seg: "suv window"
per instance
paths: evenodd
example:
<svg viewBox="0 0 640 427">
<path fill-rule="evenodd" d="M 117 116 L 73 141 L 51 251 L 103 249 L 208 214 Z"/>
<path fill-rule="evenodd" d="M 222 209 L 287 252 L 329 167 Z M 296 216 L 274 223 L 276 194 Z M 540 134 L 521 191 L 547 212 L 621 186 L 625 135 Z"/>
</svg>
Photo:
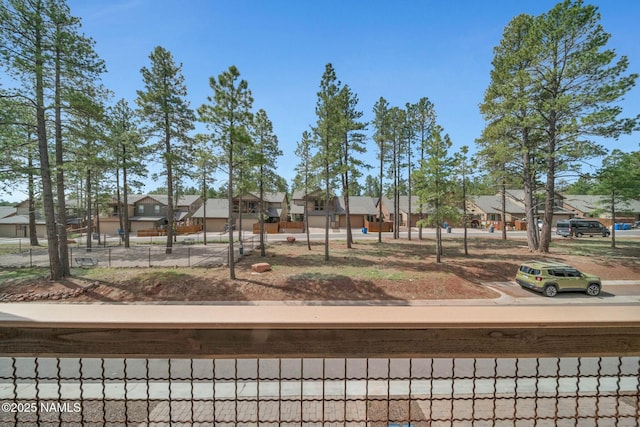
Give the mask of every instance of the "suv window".
<svg viewBox="0 0 640 427">
<path fill-rule="evenodd" d="M 564 271 L 562 270 L 549 270 L 549 274 L 553 276 L 560 277 L 565 277 Z"/>
<path fill-rule="evenodd" d="M 581 275 L 579 271 L 575 270 L 567 270 L 565 271 L 566 277 L 581 277 Z"/>
<path fill-rule="evenodd" d="M 535 269 L 524 265 L 520 267 L 520 271 L 521 271 L 526 274 L 539 275 L 541 270 Z"/>
</svg>

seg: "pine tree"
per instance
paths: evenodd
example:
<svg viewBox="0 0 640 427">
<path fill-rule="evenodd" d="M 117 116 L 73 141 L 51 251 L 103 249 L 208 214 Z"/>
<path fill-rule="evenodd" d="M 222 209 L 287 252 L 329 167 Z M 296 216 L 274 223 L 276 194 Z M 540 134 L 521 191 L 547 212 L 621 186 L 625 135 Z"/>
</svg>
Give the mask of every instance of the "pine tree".
<svg viewBox="0 0 640 427">
<path fill-rule="evenodd" d="M 390 137 L 391 132 L 390 128 L 391 124 L 390 109 L 388 102 L 382 97 L 376 103 L 373 110 L 375 116 L 373 122 L 374 129 L 375 129 L 373 138 L 377 145 L 378 149 L 377 155 L 379 162 L 379 188 L 378 192 L 379 196 L 378 203 L 379 208 L 378 217 L 378 242 L 382 243 L 382 224 L 383 218 L 382 203 L 384 179 L 384 169 L 385 163 L 389 157 Z"/>
<path fill-rule="evenodd" d="M 255 139 L 256 151 L 258 158 L 257 177 L 257 181 L 259 189 L 260 217 L 259 221 L 260 225 L 260 242 L 261 256 L 266 257 L 264 235 L 264 221 L 267 214 L 266 210 L 265 191 L 275 191 L 274 183 L 277 172 L 276 166 L 277 158 L 283 154 L 278 145 L 278 140 L 273 131 L 273 126 L 267 115 L 266 111 L 260 109 L 255 115 L 253 127 Z"/>
<path fill-rule="evenodd" d="M 411 114 L 412 122 L 416 139 L 416 143 L 419 147 L 420 157 L 418 163 L 419 164 L 425 161 L 425 145 L 430 136 L 435 125 L 436 117 L 435 109 L 433 104 L 427 97 L 422 97 L 416 104 L 411 105 Z M 424 219 L 425 211 L 425 207 L 421 202 L 419 205 L 419 215 L 420 219 Z M 419 231 L 419 239 L 422 240 L 422 227 L 421 223 L 418 223 Z M 413 186 L 410 184 L 411 192 Z M 413 174 L 413 168 L 410 173 Z"/>
<path fill-rule="evenodd" d="M 125 247 L 130 247 L 130 229 L 128 211 L 128 201 L 129 189 L 134 178 L 146 176 L 147 170 L 144 158 L 148 155 L 139 127 L 138 119 L 135 113 L 124 99 L 120 99 L 113 107 L 108 110 L 108 141 L 116 177 L 116 195 L 120 217 L 120 227 Z M 122 183 L 120 186 L 120 176 L 122 176 Z"/>
<path fill-rule="evenodd" d="M 357 95 L 352 92 L 348 85 L 344 85 L 340 91 L 338 99 L 339 106 L 341 143 L 340 145 L 339 168 L 342 185 L 342 192 L 345 205 L 347 240 L 347 247 L 352 248 L 353 239 L 351 226 L 350 207 L 349 197 L 351 193 L 350 185 L 353 185 L 353 180 L 359 176 L 359 169 L 366 165 L 356 156 L 366 152 L 365 141 L 365 136 L 362 132 L 366 127 L 364 123 L 359 121 L 362 117 L 363 113 L 357 110 L 358 99 Z"/>
<path fill-rule="evenodd" d="M 58 280 L 64 277 L 65 269 L 60 260 L 58 231 L 54 197 L 52 174 L 50 166 L 46 111 L 47 105 L 46 92 L 51 86 L 52 26 L 47 14 L 47 4 L 42 0 L 8 0 L 0 6 L 0 51 L 5 69 L 18 80 L 19 87 L 15 92 L 15 98 L 29 99 L 25 105 L 29 105 L 34 109 L 42 191 L 42 198 L 45 217 L 50 271 L 50 279 Z"/>
<path fill-rule="evenodd" d="M 436 262 L 440 264 L 443 251 L 442 246 L 442 224 L 445 219 L 457 213 L 457 208 L 452 204 L 450 192 L 452 176 L 453 161 L 448 152 L 452 144 L 448 134 L 442 136 L 443 128 L 435 125 L 430 138 L 425 143 L 425 152 L 426 160 L 421 163 L 421 167 L 414 172 L 414 178 L 421 202 L 431 207 L 432 211 L 427 220 L 422 220 L 422 222 L 436 227 Z"/>
<path fill-rule="evenodd" d="M 228 168 L 227 196 L 229 205 L 228 218 L 229 248 L 229 270 L 231 279 L 235 279 L 235 264 L 233 231 L 235 223 L 233 208 L 233 199 L 235 188 L 234 179 L 235 169 L 238 165 L 238 159 L 242 159 L 243 152 L 251 144 L 250 129 L 252 122 L 251 108 L 253 103 L 253 99 L 246 80 L 240 80 L 240 73 L 235 66 L 231 66 L 228 70 L 220 74 L 217 78 L 211 77 L 209 82 L 214 94 L 206 98 L 210 104 L 204 104 L 198 108 L 199 119 L 206 124 L 207 128 L 212 131 L 211 140 L 222 152 L 220 163 Z"/>
<path fill-rule="evenodd" d="M 141 72 L 145 89 L 137 91 L 137 97 L 136 102 L 139 107 L 139 113 L 146 123 L 146 134 L 159 139 L 155 147 L 162 154 L 162 159 L 165 166 L 168 202 L 167 211 L 167 254 L 171 253 L 174 237 L 175 227 L 174 204 L 176 200 L 177 180 L 174 176 L 174 167 L 185 160 L 187 148 L 191 146 L 189 132 L 194 129 L 195 116 L 186 99 L 187 91 L 182 73 L 182 64 L 176 64 L 171 53 L 158 45 L 150 55 L 151 68 L 142 67 Z"/>
<path fill-rule="evenodd" d="M 340 106 L 339 97 L 341 84 L 337 79 L 332 64 L 327 64 L 321 80 L 316 107 L 317 124 L 313 130 L 318 150 L 316 155 L 323 170 L 322 176 L 325 187 L 324 201 L 325 217 L 325 250 L 324 257 L 325 261 L 329 261 L 330 204 L 332 195 L 331 189 L 339 171 L 339 159 L 341 134 L 340 127 Z"/>
<path fill-rule="evenodd" d="M 294 188 L 297 189 L 303 188 L 303 193 L 304 207 L 303 214 L 304 228 L 306 233 L 308 250 L 311 250 L 308 220 L 308 205 L 307 201 L 309 190 L 317 185 L 317 175 L 316 166 L 314 163 L 314 157 L 311 151 L 311 147 L 315 144 L 312 140 L 312 134 L 307 131 L 303 131 L 301 142 L 298 142 L 295 152 L 296 157 L 300 160 L 296 168 L 297 173 L 294 179 Z"/>
</svg>

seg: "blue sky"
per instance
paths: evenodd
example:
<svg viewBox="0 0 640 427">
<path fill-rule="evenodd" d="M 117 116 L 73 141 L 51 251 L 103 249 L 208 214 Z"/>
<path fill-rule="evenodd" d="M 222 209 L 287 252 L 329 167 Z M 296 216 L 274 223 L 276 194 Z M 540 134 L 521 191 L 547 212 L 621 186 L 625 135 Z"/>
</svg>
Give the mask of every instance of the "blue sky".
<svg viewBox="0 0 640 427">
<path fill-rule="evenodd" d="M 365 121 L 371 120 L 373 104 L 383 95 L 391 104 L 401 106 L 427 96 L 434 102 L 439 122 L 450 135 L 455 149 L 467 144 L 474 150 L 474 142 L 485 126 L 477 108 L 488 85 L 494 46 L 499 43 L 504 27 L 518 13 L 541 14 L 552 8 L 557 2 L 544 0 L 375 1 L 325 0 L 321 1 L 247 0 L 222 1 L 216 0 L 69 0 L 72 14 L 82 19 L 84 33 L 96 40 L 96 50 L 106 63 L 108 72 L 103 79 L 105 86 L 115 92 L 115 100 L 125 97 L 133 106 L 137 90 L 143 89 L 140 68 L 149 65 L 148 55 L 158 44 L 170 50 L 177 62 L 181 61 L 192 108 L 200 106 L 212 92 L 208 85 L 209 76 L 215 76 L 235 64 L 253 92 L 255 109 L 266 109 L 285 155 L 279 159 L 279 174 L 292 179 L 297 161 L 293 153 L 302 133 L 315 123 L 316 95 L 325 64 L 331 61 L 342 84 L 348 84 L 359 97 Z M 640 2 L 636 0 L 590 1 L 598 7 L 602 15 L 601 23 L 612 36 L 609 46 L 630 58 L 631 71 L 640 72 L 640 47 L 638 25 Z M 635 87 L 624 102 L 625 114 L 631 116 L 640 112 L 640 89 Z M 613 147 L 637 151 L 640 138 L 636 135 L 611 143 Z M 375 165 L 375 145 L 369 140 L 369 161 Z"/>
</svg>

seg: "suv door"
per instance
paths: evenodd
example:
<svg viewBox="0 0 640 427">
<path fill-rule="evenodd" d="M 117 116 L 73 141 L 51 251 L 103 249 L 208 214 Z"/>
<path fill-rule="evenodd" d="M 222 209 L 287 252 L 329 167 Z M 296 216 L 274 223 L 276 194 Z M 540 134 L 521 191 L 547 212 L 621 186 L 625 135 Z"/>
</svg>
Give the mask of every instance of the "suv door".
<svg viewBox="0 0 640 427">
<path fill-rule="evenodd" d="M 565 290 L 569 290 L 584 289 L 584 280 L 581 274 L 578 270 L 572 269 L 564 269 L 562 270 L 555 270 L 554 273 L 557 279 L 558 286 L 561 291 Z"/>
</svg>

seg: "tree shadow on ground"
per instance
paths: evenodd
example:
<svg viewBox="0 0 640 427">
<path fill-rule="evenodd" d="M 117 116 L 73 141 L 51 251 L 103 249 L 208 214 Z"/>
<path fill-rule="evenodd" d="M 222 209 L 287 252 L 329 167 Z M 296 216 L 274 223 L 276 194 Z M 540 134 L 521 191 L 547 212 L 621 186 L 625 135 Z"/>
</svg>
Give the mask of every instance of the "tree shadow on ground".
<svg viewBox="0 0 640 427">
<path fill-rule="evenodd" d="M 361 280 L 354 280 L 349 277 L 341 275 L 309 272 L 297 274 L 287 277 L 282 283 L 277 285 L 256 280 L 247 280 L 247 282 L 259 286 L 278 290 L 293 300 L 352 300 L 356 301 L 369 300 L 392 300 L 400 302 L 406 302 L 406 300 L 391 295 L 371 281 Z"/>
<path fill-rule="evenodd" d="M 159 272 L 150 271 L 131 280 L 119 282 L 97 281 L 100 286 L 91 291 L 87 292 L 87 296 L 98 301 L 111 302 L 179 301 L 242 301 L 247 300 L 246 296 L 240 291 L 236 285 L 225 279 L 205 278 L 182 272 Z"/>
</svg>

